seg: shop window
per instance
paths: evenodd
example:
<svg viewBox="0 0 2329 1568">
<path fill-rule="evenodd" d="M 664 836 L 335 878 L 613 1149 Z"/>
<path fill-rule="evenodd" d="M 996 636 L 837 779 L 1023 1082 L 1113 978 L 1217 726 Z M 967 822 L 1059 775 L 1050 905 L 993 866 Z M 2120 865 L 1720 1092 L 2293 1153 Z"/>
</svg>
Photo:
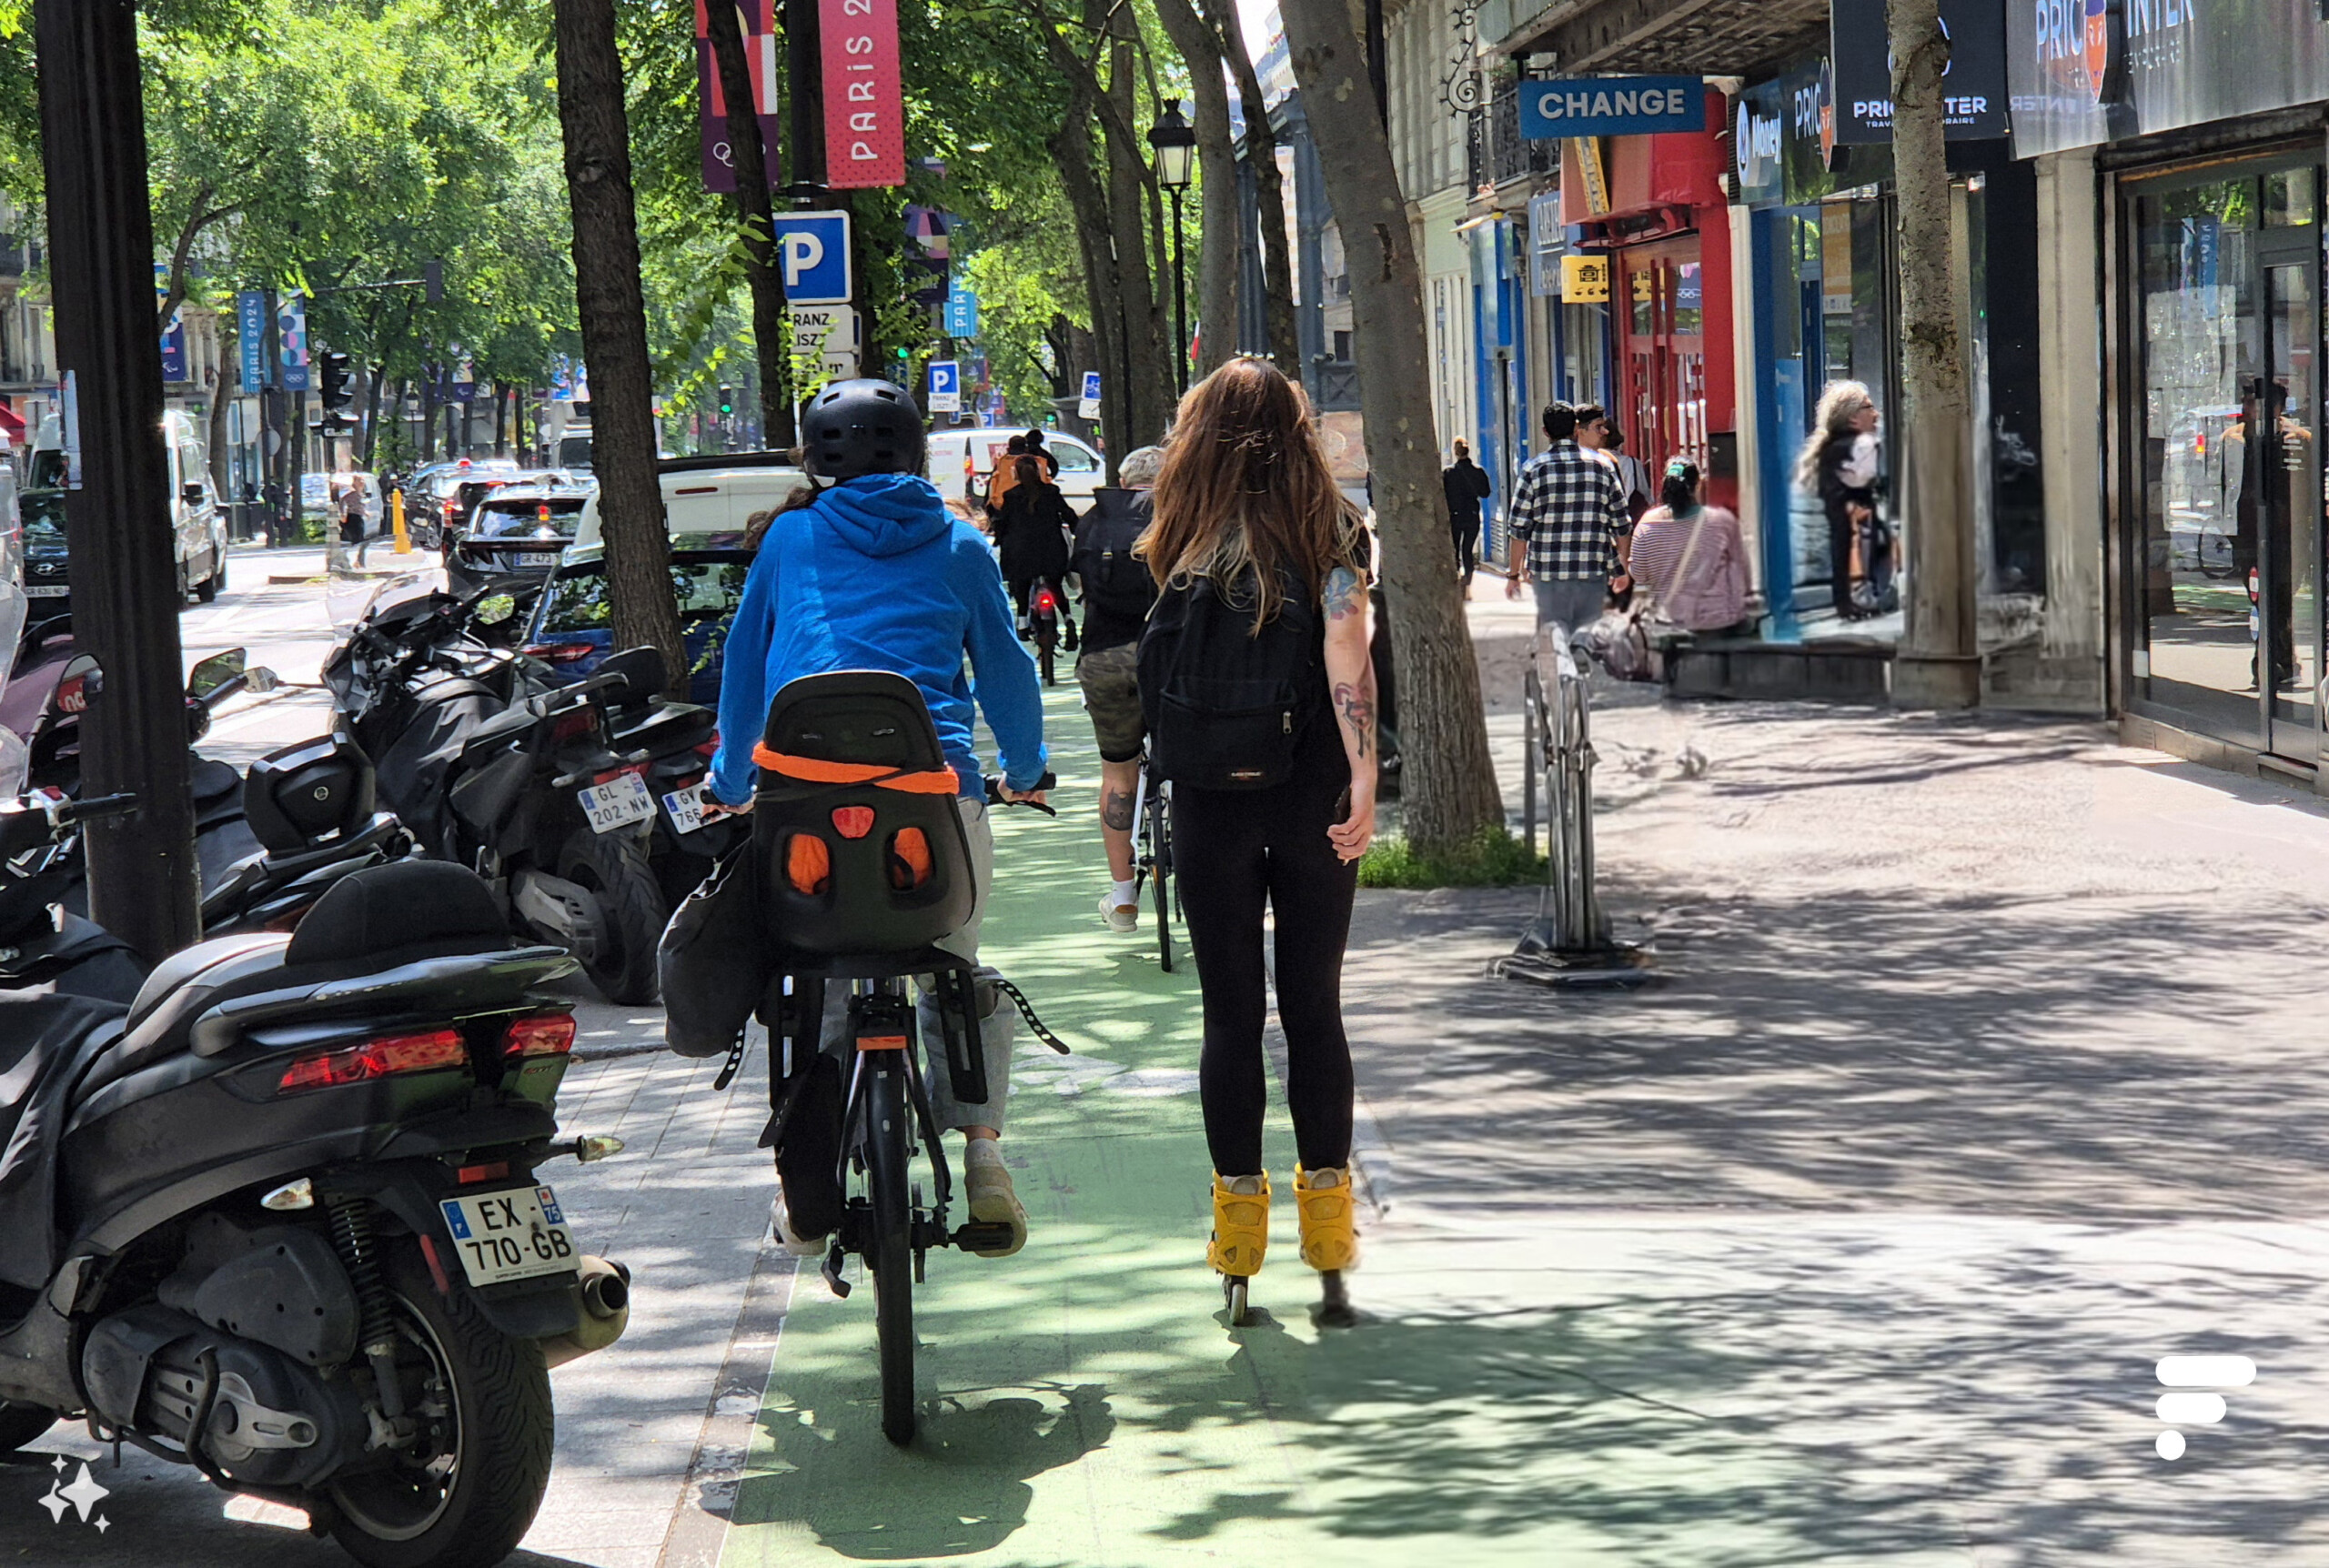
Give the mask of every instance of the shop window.
<svg viewBox="0 0 2329 1568">
<path fill-rule="evenodd" d="M 2144 633 L 2133 670 L 2146 696 L 2208 714 L 2213 732 L 2248 740 L 2253 729 L 2253 650 L 2244 578 L 2255 557 L 2253 498 L 2245 494 L 2247 472 L 2243 386 L 2260 372 L 2262 349 L 2253 282 L 2256 223 L 2255 181 L 2237 180 L 2191 186 L 2140 200 L 2138 220 L 2143 389 L 2140 453 L 2142 517 L 2141 597 Z"/>
<path fill-rule="evenodd" d="M 2316 171 L 2309 167 L 2274 173 L 2264 177 L 2263 219 L 2266 227 L 2306 226 L 2317 222 Z"/>
</svg>

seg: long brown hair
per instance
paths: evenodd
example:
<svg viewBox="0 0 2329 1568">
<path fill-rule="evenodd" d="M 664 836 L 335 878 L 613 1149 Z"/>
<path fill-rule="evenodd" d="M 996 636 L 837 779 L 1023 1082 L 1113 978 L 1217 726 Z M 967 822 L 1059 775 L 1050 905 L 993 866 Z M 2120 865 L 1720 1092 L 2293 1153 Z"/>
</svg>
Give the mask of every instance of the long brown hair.
<svg viewBox="0 0 2329 1568">
<path fill-rule="evenodd" d="M 1274 616 L 1283 594 L 1280 574 L 1291 570 L 1315 599 L 1331 566 L 1358 555 L 1360 516 L 1335 483 L 1303 389 L 1263 360 L 1233 358 L 1190 389 L 1181 401 L 1152 494 L 1153 519 L 1135 549 L 1161 587 L 1205 576 L 1242 595 L 1249 570 L 1256 585 L 1255 629 Z"/>
</svg>

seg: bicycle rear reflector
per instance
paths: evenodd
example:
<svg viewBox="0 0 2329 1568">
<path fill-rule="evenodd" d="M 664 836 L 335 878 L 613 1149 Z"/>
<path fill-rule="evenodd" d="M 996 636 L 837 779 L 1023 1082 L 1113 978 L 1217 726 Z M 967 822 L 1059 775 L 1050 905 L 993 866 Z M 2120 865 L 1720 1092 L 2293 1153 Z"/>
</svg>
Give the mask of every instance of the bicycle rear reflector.
<svg viewBox="0 0 2329 1568">
<path fill-rule="evenodd" d="M 858 839 L 866 837 L 872 828 L 875 817 L 874 809 L 864 806 L 848 806 L 832 809 L 831 819 L 835 829 L 845 839 Z"/>
</svg>

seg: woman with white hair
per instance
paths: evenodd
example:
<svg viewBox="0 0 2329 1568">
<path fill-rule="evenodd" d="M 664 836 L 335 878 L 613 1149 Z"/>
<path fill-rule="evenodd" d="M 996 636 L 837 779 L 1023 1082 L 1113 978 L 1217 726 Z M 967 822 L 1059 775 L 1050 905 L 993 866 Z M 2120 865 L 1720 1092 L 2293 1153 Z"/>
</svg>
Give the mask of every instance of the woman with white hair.
<svg viewBox="0 0 2329 1568">
<path fill-rule="evenodd" d="M 1871 583 L 1878 577 L 1875 487 L 1881 449 L 1876 434 L 1881 417 L 1867 386 L 1850 380 L 1830 383 L 1823 392 L 1815 414 L 1813 432 L 1802 448 L 1795 468 L 1798 487 L 1820 499 L 1829 525 L 1832 599 L 1840 618 L 1857 619 L 1875 612 L 1874 594 L 1865 602 L 1854 596 L 1852 567 L 1855 541 L 1868 534 L 1861 568 Z"/>
</svg>

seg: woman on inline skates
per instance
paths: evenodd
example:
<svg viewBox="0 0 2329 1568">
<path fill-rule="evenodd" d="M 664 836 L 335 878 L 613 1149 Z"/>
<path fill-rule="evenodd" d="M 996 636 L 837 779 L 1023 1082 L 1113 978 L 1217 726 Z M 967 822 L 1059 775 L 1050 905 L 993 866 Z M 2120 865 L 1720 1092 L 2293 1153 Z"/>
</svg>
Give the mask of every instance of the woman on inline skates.
<svg viewBox="0 0 2329 1568">
<path fill-rule="evenodd" d="M 1214 1171 L 1211 1264 L 1223 1277 L 1233 1321 L 1244 1321 L 1245 1283 L 1263 1266 L 1271 1191 L 1263 1160 L 1265 907 L 1275 914 L 1275 988 L 1288 1051 L 1287 1091 L 1298 1158 L 1294 1181 L 1303 1260 L 1324 1275 L 1328 1312 L 1346 1312 L 1340 1275 L 1357 1261 L 1349 1158 L 1355 1088 L 1338 990 L 1359 861 L 1374 835 L 1377 762 L 1368 625 L 1369 542 L 1358 513 L 1335 485 L 1303 392 L 1265 362 L 1240 357 L 1215 371 L 1184 397 L 1153 492 L 1154 520 L 1140 551 L 1162 591 L 1140 645 L 1140 686 L 1158 771 L 1174 783 L 1175 859 L 1202 985 L 1204 1024 L 1199 1087 Z"/>
</svg>

